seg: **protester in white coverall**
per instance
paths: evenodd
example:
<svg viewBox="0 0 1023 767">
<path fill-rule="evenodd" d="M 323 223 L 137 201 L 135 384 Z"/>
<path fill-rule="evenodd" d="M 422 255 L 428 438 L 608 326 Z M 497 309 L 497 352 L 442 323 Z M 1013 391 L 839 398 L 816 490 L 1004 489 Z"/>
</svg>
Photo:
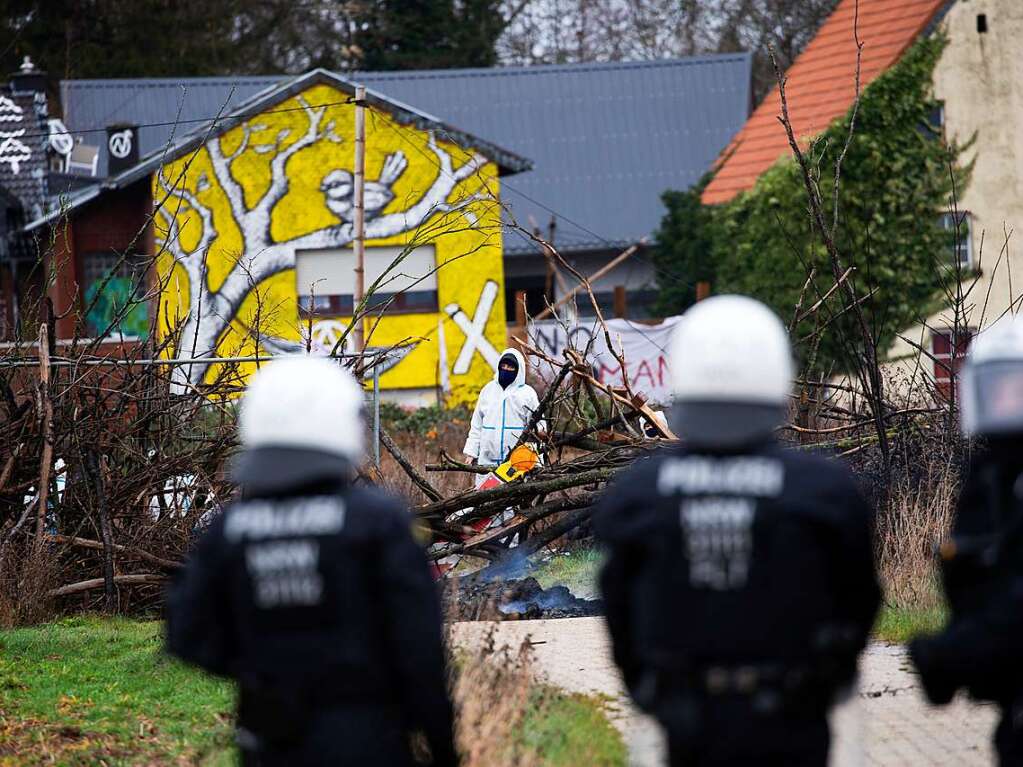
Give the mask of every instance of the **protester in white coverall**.
<svg viewBox="0 0 1023 767">
<path fill-rule="evenodd" d="M 493 380 L 487 383 L 481 391 L 472 416 L 469 433 L 463 451 L 475 463 L 487 466 L 496 466 L 506 460 L 539 404 L 538 397 L 535 390 L 525 382 L 526 364 L 521 352 L 507 348 L 502 354 Z M 478 487 L 487 475 L 477 474 L 475 483 Z M 539 431 L 545 430 L 545 423 L 542 419 L 537 425 Z"/>
</svg>

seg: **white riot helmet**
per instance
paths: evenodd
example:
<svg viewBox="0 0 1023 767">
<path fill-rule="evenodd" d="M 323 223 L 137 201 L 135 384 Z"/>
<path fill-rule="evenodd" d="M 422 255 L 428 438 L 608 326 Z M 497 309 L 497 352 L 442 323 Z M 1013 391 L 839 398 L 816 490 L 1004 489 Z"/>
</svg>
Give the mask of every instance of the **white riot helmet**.
<svg viewBox="0 0 1023 767">
<path fill-rule="evenodd" d="M 971 437 L 1004 437 L 1023 436 L 1023 319 L 1015 315 L 1007 315 L 976 336 L 972 341 L 962 370 L 959 376 L 960 416 L 964 435 Z"/>
<path fill-rule="evenodd" d="M 364 436 L 361 412 L 363 401 L 362 389 L 351 374 L 326 358 L 298 356 L 272 362 L 253 375 L 242 400 L 239 424 L 240 440 L 244 450 L 235 468 L 235 479 L 246 489 L 299 485 L 314 481 L 340 478 L 362 459 L 364 447 Z"/>
<path fill-rule="evenodd" d="M 740 447 L 765 439 L 784 421 L 788 407 L 794 371 L 788 335 L 779 318 L 765 305 L 753 299 L 737 295 L 722 295 L 699 302 L 686 312 L 673 335 L 670 349 L 672 386 L 674 398 L 673 424 L 682 439 L 692 446 L 725 449 Z"/>
</svg>

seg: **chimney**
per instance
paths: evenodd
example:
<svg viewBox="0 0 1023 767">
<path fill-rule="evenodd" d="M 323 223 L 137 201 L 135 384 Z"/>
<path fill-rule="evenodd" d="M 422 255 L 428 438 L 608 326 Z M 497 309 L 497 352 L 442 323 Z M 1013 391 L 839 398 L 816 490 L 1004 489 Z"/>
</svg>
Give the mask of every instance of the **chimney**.
<svg viewBox="0 0 1023 767">
<path fill-rule="evenodd" d="M 31 59 L 26 54 L 18 72 L 12 74 L 10 78 L 11 89 L 14 94 L 31 93 L 46 93 L 46 73 L 37 69 Z"/>
</svg>

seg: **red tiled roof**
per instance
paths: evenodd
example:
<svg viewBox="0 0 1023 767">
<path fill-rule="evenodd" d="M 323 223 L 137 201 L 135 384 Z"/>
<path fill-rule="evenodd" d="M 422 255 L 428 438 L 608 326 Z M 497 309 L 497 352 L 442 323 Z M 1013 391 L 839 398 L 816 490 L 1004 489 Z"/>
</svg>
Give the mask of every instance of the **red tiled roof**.
<svg viewBox="0 0 1023 767">
<path fill-rule="evenodd" d="M 856 49 L 854 31 L 856 0 L 841 0 L 838 6 L 787 72 L 786 93 L 790 117 L 797 138 L 802 139 L 822 133 L 835 119 L 849 111 L 855 97 Z M 789 150 L 786 132 L 777 118 L 781 113 L 780 97 L 776 86 L 759 106 L 722 154 L 720 169 L 703 193 L 702 200 L 706 205 L 727 202 L 740 192 L 750 189 L 761 175 Z M 861 87 L 865 86 L 895 63 L 949 0 L 859 0 L 858 34 L 863 44 L 861 67 Z"/>
</svg>

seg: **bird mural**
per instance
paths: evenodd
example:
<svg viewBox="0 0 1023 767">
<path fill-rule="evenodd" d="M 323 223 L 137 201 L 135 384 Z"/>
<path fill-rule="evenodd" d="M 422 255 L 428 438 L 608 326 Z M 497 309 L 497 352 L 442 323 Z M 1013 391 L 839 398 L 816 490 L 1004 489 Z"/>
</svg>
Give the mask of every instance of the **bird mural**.
<svg viewBox="0 0 1023 767">
<path fill-rule="evenodd" d="M 403 152 L 398 151 L 388 155 L 376 181 L 366 180 L 364 190 L 365 217 L 367 221 L 379 216 L 395 196 L 391 188 L 408 167 L 408 161 Z M 328 173 L 321 182 L 320 189 L 324 194 L 327 208 L 342 221 L 351 221 L 353 217 L 354 197 L 354 176 L 349 170 L 335 169 Z"/>
</svg>

